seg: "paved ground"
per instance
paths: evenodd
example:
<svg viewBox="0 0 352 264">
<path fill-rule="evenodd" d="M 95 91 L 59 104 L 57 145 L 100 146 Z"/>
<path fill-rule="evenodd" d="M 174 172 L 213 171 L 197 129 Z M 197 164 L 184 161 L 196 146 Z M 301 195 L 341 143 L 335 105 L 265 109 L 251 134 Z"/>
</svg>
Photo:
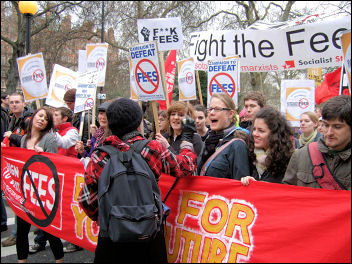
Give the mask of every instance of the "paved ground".
<svg viewBox="0 0 352 264">
<path fill-rule="evenodd" d="M 64 262 L 69 263 L 93 263 L 94 257 L 94 253 L 86 250 L 82 250 L 77 252 L 69 253 L 65 253 Z M 54 257 L 52 253 L 48 241 L 47 243 L 46 249 L 35 254 L 28 256 L 28 262 L 33 263 L 55 263 Z M 16 245 L 8 247 L 1 247 L 1 263 L 17 263 Z M 5 240 L 11 235 L 11 231 L 13 227 L 14 223 L 15 217 L 14 213 L 8 205 L 5 198 L 4 199 L 8 218 L 7 222 L 8 226 L 8 230 L 1 233 L 1 241 Z M 34 244 L 34 238 L 35 236 L 33 232 L 34 228 L 32 225 L 29 235 L 29 243 L 30 245 Z M 67 242 L 63 241 L 64 247 Z"/>
</svg>

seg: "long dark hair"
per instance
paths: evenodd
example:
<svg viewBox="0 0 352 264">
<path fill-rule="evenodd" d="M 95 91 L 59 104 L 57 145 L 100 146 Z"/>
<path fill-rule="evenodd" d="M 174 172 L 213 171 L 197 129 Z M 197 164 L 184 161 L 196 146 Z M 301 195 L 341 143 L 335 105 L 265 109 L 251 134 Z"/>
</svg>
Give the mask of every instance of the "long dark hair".
<svg viewBox="0 0 352 264">
<path fill-rule="evenodd" d="M 253 121 L 253 125 L 256 118 L 262 118 L 270 130 L 269 143 L 269 152 L 267 156 L 265 164 L 267 169 L 273 177 L 282 177 L 285 172 L 290 159 L 294 149 L 292 139 L 292 132 L 291 128 L 282 114 L 273 108 L 271 107 L 264 107 L 257 113 Z M 249 141 L 248 145 L 249 151 L 249 157 L 251 164 L 256 160 L 256 156 L 254 152 L 254 142 L 253 133 L 251 133 L 249 137 Z"/>
<path fill-rule="evenodd" d="M 47 126 L 44 129 L 40 131 L 40 135 L 38 141 L 39 142 L 45 134 L 49 133 L 49 132 L 54 130 L 53 115 L 51 111 L 48 107 L 41 107 L 34 112 L 31 118 L 27 127 L 25 143 L 24 145 L 25 147 L 27 146 L 27 142 L 31 137 L 32 136 L 31 131 L 32 133 L 33 120 L 35 116 L 39 111 L 44 110 L 46 114 L 48 123 L 47 122 Z"/>
</svg>

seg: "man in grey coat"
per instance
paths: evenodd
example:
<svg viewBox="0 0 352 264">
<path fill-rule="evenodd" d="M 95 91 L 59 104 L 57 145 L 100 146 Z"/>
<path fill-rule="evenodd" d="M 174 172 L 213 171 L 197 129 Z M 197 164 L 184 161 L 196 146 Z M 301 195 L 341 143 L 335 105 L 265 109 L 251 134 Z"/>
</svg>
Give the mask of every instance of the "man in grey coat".
<svg viewBox="0 0 352 264">
<path fill-rule="evenodd" d="M 340 188 L 346 190 L 351 190 L 351 96 L 345 95 L 339 95 L 327 101 L 322 110 L 322 116 L 326 132 L 323 137 L 318 140 L 318 149 L 321 153 L 334 179 Z M 285 175 L 282 182 L 287 184 L 317 188 L 322 188 L 313 175 L 313 166 L 309 156 L 307 146 L 296 150 L 292 156 L 287 168 Z"/>
</svg>

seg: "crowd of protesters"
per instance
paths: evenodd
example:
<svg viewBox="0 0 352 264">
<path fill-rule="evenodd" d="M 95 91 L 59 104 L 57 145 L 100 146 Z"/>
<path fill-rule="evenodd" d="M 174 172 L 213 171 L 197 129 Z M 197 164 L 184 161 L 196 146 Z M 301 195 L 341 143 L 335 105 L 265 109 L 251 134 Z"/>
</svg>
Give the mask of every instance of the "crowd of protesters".
<svg viewBox="0 0 352 264">
<path fill-rule="evenodd" d="M 98 220 L 97 184 L 107 158 L 106 154 L 96 149 L 102 145 L 112 145 L 120 151 L 125 151 L 136 141 L 146 138 L 151 140 L 141 153 L 158 181 L 162 172 L 178 177 L 196 175 L 239 180 L 247 187 L 251 181 L 264 181 L 273 183 L 297 185 L 315 188 L 324 188 L 313 174 L 313 166 L 310 159 L 308 148 L 310 144 L 316 142 L 318 149 L 322 154 L 333 177 L 340 189 L 351 190 L 351 97 L 346 95 L 337 96 L 324 103 L 324 107 L 315 112 L 303 112 L 300 117 L 300 134 L 297 138 L 282 113 L 267 105 L 264 96 L 258 92 L 247 93 L 243 100 L 244 108 L 237 115 L 237 109 L 232 99 L 224 93 L 214 94 L 210 99 L 209 108 L 184 102 L 172 102 L 168 110 L 158 112 L 158 122 L 160 131 L 153 131 L 145 118 L 145 109 L 130 99 L 121 98 L 105 102 L 98 107 L 98 120 L 92 123 L 92 115 L 88 111 L 82 120 L 82 113 L 73 114 L 76 89 L 71 89 L 63 96 L 67 107 L 42 107 L 34 111 L 27 106 L 21 94 L 2 95 L 1 141 L 4 147 L 6 139 L 9 146 L 33 149 L 38 152 L 52 152 L 81 159 L 86 164 L 85 181 L 79 200 L 81 207 L 92 220 Z M 129 245 L 113 243 L 110 239 L 99 234 L 95 258 L 95 262 L 114 260 L 114 255 L 127 256 L 126 261 L 151 262 L 166 262 L 166 251 L 163 230 L 151 243 Z M 57 262 L 63 262 L 64 253 L 82 249 L 70 243 L 64 248 L 59 238 L 39 230 L 38 234 L 43 238 L 36 241 L 36 245 L 30 247 L 28 240 L 29 224 L 17 216 L 16 223 L 11 235 L 2 245 L 9 246 L 16 244 L 18 260 L 25 261 L 29 254 L 45 249 L 46 240 L 50 240 L 50 245 Z M 1 223 L 2 231 L 7 230 L 3 201 L 1 201 Z M 79 134 L 81 123 L 84 130 Z"/>
</svg>

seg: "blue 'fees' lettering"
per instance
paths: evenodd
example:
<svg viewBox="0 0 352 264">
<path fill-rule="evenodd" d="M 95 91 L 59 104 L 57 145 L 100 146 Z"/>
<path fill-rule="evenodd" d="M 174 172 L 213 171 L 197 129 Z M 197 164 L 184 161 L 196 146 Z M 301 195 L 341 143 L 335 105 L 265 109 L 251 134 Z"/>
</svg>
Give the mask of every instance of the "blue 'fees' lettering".
<svg viewBox="0 0 352 264">
<path fill-rule="evenodd" d="M 227 93 L 232 93 L 233 91 L 233 84 L 221 84 L 221 85 L 225 91 L 229 92 Z M 211 87 L 212 94 L 214 91 L 218 93 L 223 92 L 223 90 L 216 84 L 212 84 Z"/>
<path fill-rule="evenodd" d="M 157 82 L 157 75 L 156 71 L 152 71 L 154 72 L 145 72 L 146 74 L 149 78 L 150 79 L 154 82 Z M 138 82 L 140 83 L 142 78 L 142 82 L 149 82 L 149 81 L 145 75 L 141 73 L 137 73 Z"/>
</svg>

